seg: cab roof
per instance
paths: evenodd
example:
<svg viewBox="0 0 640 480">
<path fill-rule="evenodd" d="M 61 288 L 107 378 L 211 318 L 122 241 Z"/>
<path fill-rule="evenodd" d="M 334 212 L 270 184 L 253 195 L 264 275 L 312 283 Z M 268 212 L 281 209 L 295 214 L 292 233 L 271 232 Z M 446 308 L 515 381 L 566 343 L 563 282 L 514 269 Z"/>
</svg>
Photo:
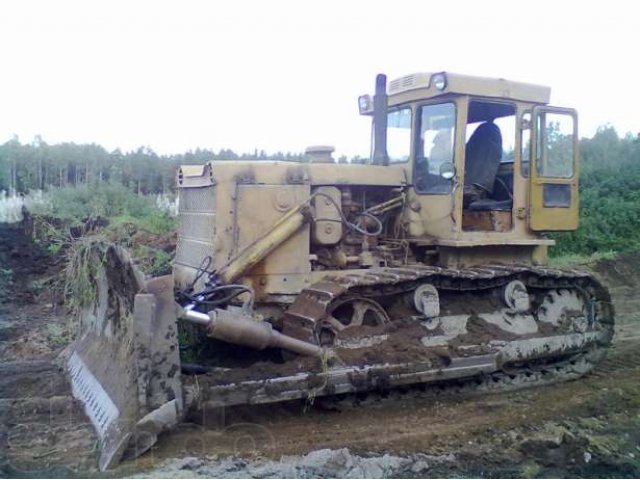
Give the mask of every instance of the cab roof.
<svg viewBox="0 0 640 480">
<path fill-rule="evenodd" d="M 545 86 L 507 80 L 502 78 L 489 78 L 446 72 L 421 72 L 407 75 L 390 81 L 387 86 L 388 99 L 390 106 L 414 99 L 427 99 L 449 94 L 468 95 L 516 100 L 541 104 L 548 104 L 550 97 L 550 88 Z M 445 80 L 442 88 L 442 81 L 443 76 Z M 441 88 L 435 87 L 438 82 Z M 436 78 L 441 81 L 434 82 Z"/>
</svg>

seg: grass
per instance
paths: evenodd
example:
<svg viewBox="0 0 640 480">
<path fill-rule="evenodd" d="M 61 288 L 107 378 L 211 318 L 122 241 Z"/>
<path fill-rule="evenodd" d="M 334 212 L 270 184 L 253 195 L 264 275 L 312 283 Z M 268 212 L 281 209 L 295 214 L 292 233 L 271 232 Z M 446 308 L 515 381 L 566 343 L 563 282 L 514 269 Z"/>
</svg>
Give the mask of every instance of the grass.
<svg viewBox="0 0 640 480">
<path fill-rule="evenodd" d="M 152 246 L 135 245 L 134 235 L 143 232 L 159 237 L 172 234 L 177 228 L 177 221 L 168 208 L 160 208 L 156 197 L 139 196 L 123 186 L 116 184 L 87 185 L 50 190 L 44 195 L 45 199 L 33 208 L 35 239 L 50 256 L 54 257 L 67 252 L 73 272 L 68 275 L 77 275 L 76 279 L 69 279 L 72 289 L 78 293 L 80 298 L 90 303 L 92 299 L 83 297 L 89 295 L 88 286 L 82 283 L 89 281 L 90 272 L 81 268 L 80 262 L 86 245 L 81 242 L 85 236 L 94 234 L 98 231 L 107 239 L 133 249 L 133 255 L 145 273 L 153 275 L 162 275 L 170 272 L 172 258 L 170 254 Z M 144 236 L 136 242 L 148 240 Z M 155 242 L 155 238 L 150 238 L 149 242 Z"/>
<path fill-rule="evenodd" d="M 136 265 L 146 274 L 153 276 L 159 276 L 171 273 L 173 256 L 165 251 L 144 245 L 137 245 L 132 252 L 132 256 L 136 262 Z"/>
<path fill-rule="evenodd" d="M 43 278 L 38 278 L 30 282 L 29 290 L 36 295 L 38 295 L 47 289 L 51 287 L 52 282 L 52 278 L 48 277 Z"/>
<path fill-rule="evenodd" d="M 134 225 L 139 229 L 155 234 L 160 235 L 167 233 L 175 229 L 176 223 L 174 217 L 165 209 L 158 208 L 156 198 L 148 196 L 138 196 L 122 185 L 106 184 L 90 185 L 53 189 L 46 193 L 46 201 L 41 202 L 34 206 L 31 212 L 34 216 L 54 220 L 58 229 L 62 227 L 67 229 L 75 225 L 81 225 L 88 219 L 102 218 L 108 220 L 114 230 L 129 225 Z"/>
<path fill-rule="evenodd" d="M 176 230 L 177 226 L 176 219 L 167 213 L 157 210 L 149 213 L 141 217 L 137 217 L 127 214 L 121 215 L 111 218 L 107 230 L 126 236 L 138 230 L 142 230 L 157 235 L 162 235 L 170 233 Z"/>
<path fill-rule="evenodd" d="M 61 325 L 55 323 L 47 324 L 47 337 L 50 342 L 56 346 L 63 346 L 67 345 L 70 341 L 68 334 L 65 330 Z"/>
<path fill-rule="evenodd" d="M 92 237 L 80 239 L 72 244 L 68 257 L 68 262 L 65 274 L 66 279 L 65 286 L 65 296 L 69 305 L 74 312 L 80 311 L 81 309 L 94 303 L 97 297 L 97 285 L 95 280 L 98 273 L 104 266 L 108 246 L 108 242 L 98 239 Z"/>
<path fill-rule="evenodd" d="M 120 215 L 127 214 L 139 218 L 148 214 L 157 209 L 154 198 L 138 196 L 122 185 L 116 184 L 105 183 L 94 185 L 82 185 L 74 187 L 56 188 L 47 192 L 46 197 L 50 200 L 32 208 L 32 214 L 49 216 L 63 220 L 72 221 L 81 221 L 86 218 L 97 217 L 111 218 Z"/>
<path fill-rule="evenodd" d="M 610 251 L 604 252 L 596 252 L 589 255 L 583 254 L 566 254 L 555 257 L 551 256 L 549 259 L 549 266 L 564 267 L 572 265 L 591 265 L 601 260 L 612 260 L 616 258 L 618 252 Z"/>
</svg>

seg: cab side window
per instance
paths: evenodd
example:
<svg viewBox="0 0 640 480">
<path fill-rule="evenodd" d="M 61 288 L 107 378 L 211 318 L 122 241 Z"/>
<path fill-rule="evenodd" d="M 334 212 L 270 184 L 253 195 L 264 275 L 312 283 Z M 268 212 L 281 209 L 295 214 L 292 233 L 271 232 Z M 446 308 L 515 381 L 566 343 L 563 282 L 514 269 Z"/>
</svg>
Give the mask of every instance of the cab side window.
<svg viewBox="0 0 640 480">
<path fill-rule="evenodd" d="M 390 163 L 399 163 L 408 161 L 410 156 L 411 144 L 411 132 L 412 116 L 410 108 L 403 108 L 389 112 L 387 118 L 387 152 Z"/>
<path fill-rule="evenodd" d="M 537 174 L 542 177 L 571 178 L 574 174 L 574 120 L 572 116 L 561 113 L 546 112 L 538 116 L 537 156 L 536 160 Z"/>
<path fill-rule="evenodd" d="M 531 150 L 531 112 L 526 112 L 522 115 L 521 124 L 521 175 L 526 178 L 529 177 L 530 170 Z"/>
</svg>

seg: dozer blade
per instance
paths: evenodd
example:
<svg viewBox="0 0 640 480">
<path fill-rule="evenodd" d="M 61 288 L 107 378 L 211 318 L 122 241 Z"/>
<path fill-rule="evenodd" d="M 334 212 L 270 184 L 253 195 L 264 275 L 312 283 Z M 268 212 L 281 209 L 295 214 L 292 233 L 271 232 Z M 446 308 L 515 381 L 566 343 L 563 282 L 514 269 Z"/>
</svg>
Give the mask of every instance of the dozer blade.
<svg viewBox="0 0 640 480">
<path fill-rule="evenodd" d="M 120 247 L 100 241 L 93 241 L 81 246 L 73 259 L 75 271 L 91 290 L 83 290 L 81 285 L 76 283 L 76 295 L 83 291 L 85 300 L 79 303 L 79 332 L 67 363 L 74 396 L 81 401 L 100 439 L 100 456 L 98 465 L 101 471 L 116 465 L 125 456 L 137 456 L 152 446 L 162 430 L 169 428 L 178 422 L 183 411 L 173 283 L 170 275 L 145 282 L 143 275 L 134 266 L 128 254 Z"/>
</svg>

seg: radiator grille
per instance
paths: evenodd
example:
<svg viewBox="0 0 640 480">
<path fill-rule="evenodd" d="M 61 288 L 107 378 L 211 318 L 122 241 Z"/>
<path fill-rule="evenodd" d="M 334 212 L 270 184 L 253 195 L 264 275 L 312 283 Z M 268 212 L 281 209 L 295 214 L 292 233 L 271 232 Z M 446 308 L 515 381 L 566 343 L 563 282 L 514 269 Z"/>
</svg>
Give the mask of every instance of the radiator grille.
<svg viewBox="0 0 640 480">
<path fill-rule="evenodd" d="M 206 256 L 213 255 L 215 235 L 215 185 L 204 187 L 184 187 L 179 189 L 179 217 L 178 240 L 175 263 L 189 267 L 198 268 Z"/>
<path fill-rule="evenodd" d="M 192 213 L 200 212 L 201 213 L 214 213 L 215 209 L 215 185 L 204 187 L 184 187 L 179 189 L 179 212 Z"/>
<path fill-rule="evenodd" d="M 201 241 L 212 242 L 215 229 L 215 215 L 204 213 L 180 213 L 180 222 L 178 232 L 180 238 L 196 239 Z"/>
</svg>

